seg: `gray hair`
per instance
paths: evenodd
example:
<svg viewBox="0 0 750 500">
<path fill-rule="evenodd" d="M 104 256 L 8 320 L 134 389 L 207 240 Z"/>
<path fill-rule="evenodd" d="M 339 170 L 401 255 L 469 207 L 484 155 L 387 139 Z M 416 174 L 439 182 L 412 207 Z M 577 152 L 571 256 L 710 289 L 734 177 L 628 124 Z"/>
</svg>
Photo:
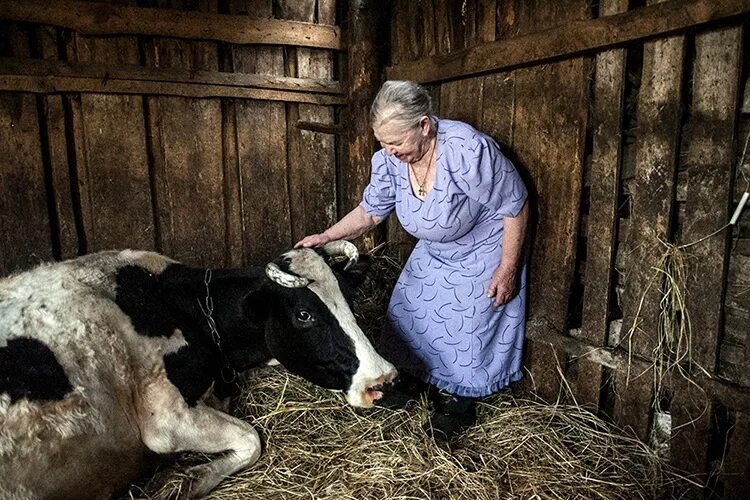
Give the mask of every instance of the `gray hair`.
<svg viewBox="0 0 750 500">
<path fill-rule="evenodd" d="M 391 80 L 384 82 L 374 100 L 370 110 L 370 119 L 373 126 L 379 127 L 392 122 L 400 129 L 407 130 L 417 127 L 422 117 L 432 115 L 432 100 L 430 95 L 424 87 L 413 81 L 402 81 Z"/>
</svg>

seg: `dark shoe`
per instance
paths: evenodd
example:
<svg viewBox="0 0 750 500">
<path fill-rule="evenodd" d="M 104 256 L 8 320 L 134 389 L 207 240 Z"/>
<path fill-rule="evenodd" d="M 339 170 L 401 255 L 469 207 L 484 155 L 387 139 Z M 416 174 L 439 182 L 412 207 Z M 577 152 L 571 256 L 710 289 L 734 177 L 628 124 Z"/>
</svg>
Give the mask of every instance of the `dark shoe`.
<svg viewBox="0 0 750 500">
<path fill-rule="evenodd" d="M 402 374 L 395 383 L 384 386 L 383 397 L 375 402 L 375 406 L 393 409 L 398 409 L 403 408 L 412 402 L 418 402 L 428 390 L 428 384 L 416 378 L 406 374 Z"/>
<path fill-rule="evenodd" d="M 467 429 L 476 423 L 476 401 L 475 399 L 441 393 L 439 398 L 435 402 L 436 410 L 425 424 L 425 430 L 430 435 L 439 443 L 448 443 L 462 434 Z"/>
</svg>

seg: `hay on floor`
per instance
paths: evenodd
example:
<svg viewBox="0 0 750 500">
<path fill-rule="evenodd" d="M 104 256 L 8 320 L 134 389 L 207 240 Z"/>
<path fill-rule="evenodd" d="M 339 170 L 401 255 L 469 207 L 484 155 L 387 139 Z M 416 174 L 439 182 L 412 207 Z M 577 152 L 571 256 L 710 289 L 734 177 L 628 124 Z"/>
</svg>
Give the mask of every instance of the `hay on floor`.
<svg viewBox="0 0 750 500">
<path fill-rule="evenodd" d="M 552 405 L 514 398 L 508 391 L 495 395 L 479 404 L 479 422 L 449 449 L 439 446 L 422 430 L 429 413 L 425 401 L 403 410 L 359 410 L 347 406 L 342 397 L 314 386 L 278 367 L 255 370 L 245 377 L 243 394 L 233 405 L 232 413 L 256 426 L 264 442 L 263 455 L 255 465 L 222 482 L 209 498 L 220 500 L 253 498 L 272 499 L 429 499 L 467 498 L 474 500 L 506 498 L 608 499 L 665 498 L 684 489 L 687 483 L 665 465 L 653 450 L 636 440 L 625 436 L 587 411 L 574 406 Z M 373 333 L 384 313 L 390 288 L 398 272 L 396 263 L 378 257 L 374 275 L 358 300 L 362 324 Z M 179 492 L 183 477 L 180 471 L 207 458 L 194 455 L 183 457 L 150 481 L 132 489 L 129 497 L 138 499 L 171 498 Z"/>
</svg>

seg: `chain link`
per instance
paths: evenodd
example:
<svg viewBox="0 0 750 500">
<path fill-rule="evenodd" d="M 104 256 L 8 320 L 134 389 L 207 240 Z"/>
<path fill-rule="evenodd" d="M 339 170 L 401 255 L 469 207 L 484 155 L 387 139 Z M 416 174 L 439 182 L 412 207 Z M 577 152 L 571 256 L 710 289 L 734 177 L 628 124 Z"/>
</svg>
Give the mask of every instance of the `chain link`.
<svg viewBox="0 0 750 500">
<path fill-rule="evenodd" d="M 221 372 L 222 379 L 227 383 L 233 382 L 236 378 L 236 371 L 230 367 L 222 347 L 221 338 L 215 321 L 213 317 L 214 305 L 209 286 L 212 278 L 212 269 L 206 269 L 204 276 L 204 282 L 206 290 L 206 295 L 203 301 L 196 299 L 208 325 L 212 339 L 217 347 L 222 358 L 223 366 Z M 229 372 L 229 377 L 225 377 L 225 367 Z"/>
</svg>

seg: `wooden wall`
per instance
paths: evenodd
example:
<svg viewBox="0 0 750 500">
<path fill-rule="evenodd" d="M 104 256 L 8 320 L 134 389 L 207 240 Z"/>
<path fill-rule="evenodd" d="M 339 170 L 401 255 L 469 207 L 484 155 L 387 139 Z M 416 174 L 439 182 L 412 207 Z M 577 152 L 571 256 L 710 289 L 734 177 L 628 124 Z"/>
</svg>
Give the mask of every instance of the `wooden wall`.
<svg viewBox="0 0 750 500">
<path fill-rule="evenodd" d="M 368 173 L 367 159 L 374 147 L 365 113 L 381 68 L 387 77 L 415 79 L 429 85 L 442 117 L 465 120 L 497 138 L 530 186 L 533 214 L 530 306 L 524 387 L 550 401 L 574 399 L 649 441 L 657 422 L 671 419 L 670 455 L 674 464 L 699 475 L 709 497 L 746 498 L 750 492 L 744 479 L 750 468 L 750 217 L 745 213 L 739 224 L 687 248 L 690 279 L 684 309 L 691 313 L 692 357 L 706 372 L 684 363 L 695 384 L 674 373 L 655 385 L 653 363 L 660 308 L 652 271 L 664 241 L 679 245 L 693 242 L 726 224 L 750 177 L 750 158 L 738 163 L 750 128 L 750 102 L 740 106 L 750 63 L 746 47 L 750 7 L 748 0 L 599 0 L 413 0 L 376 3 L 363 0 L 130 0 L 111 2 L 0 0 L 0 276 L 47 259 L 60 259 L 107 248 L 157 249 L 194 265 L 229 266 L 263 262 L 305 234 L 320 231 L 357 203 Z M 382 69 L 376 42 L 352 43 L 346 68 L 340 25 L 345 10 L 380 14 L 386 21 L 376 29 L 366 16 L 350 19 L 366 39 L 390 32 L 390 59 Z M 409 240 L 392 219 L 387 234 L 408 252 Z"/>
<path fill-rule="evenodd" d="M 103 249 L 120 248 L 156 249 L 190 264 L 222 266 L 262 263 L 306 234 L 322 230 L 338 218 L 337 159 L 343 142 L 337 139 L 336 114 L 345 101 L 339 61 L 345 54 L 335 0 L 148 0 L 107 2 L 3 0 L 0 4 L 0 208 L 0 276 L 51 258 L 60 259 Z"/>
<path fill-rule="evenodd" d="M 689 279 L 683 309 L 672 310 L 678 322 L 687 310 L 692 328 L 692 366 L 686 358 L 662 378 L 655 377 L 654 362 L 664 276 L 654 271 L 666 248 L 659 241 L 680 245 L 693 242 L 726 225 L 747 184 L 750 157 L 738 165 L 750 126 L 750 107 L 739 108 L 750 60 L 744 49 L 750 18 L 749 2 L 670 1 L 656 2 L 565 0 L 554 2 L 516 0 L 418 1 L 396 0 L 392 17 L 392 51 L 387 77 L 414 79 L 428 85 L 438 103 L 439 116 L 466 121 L 496 138 L 516 164 L 530 187 L 533 214 L 530 301 L 524 387 L 548 401 L 575 401 L 631 430 L 647 442 L 655 431 L 655 423 L 671 419 L 669 453 L 674 464 L 696 475 L 707 487 L 690 493 L 696 497 L 747 498 L 750 492 L 744 478 L 750 469 L 750 377 L 750 292 L 750 217 L 746 212 L 738 225 L 686 248 Z M 409 242 L 392 219 L 389 238 Z M 691 371 L 691 384 L 678 372 Z"/>
</svg>

